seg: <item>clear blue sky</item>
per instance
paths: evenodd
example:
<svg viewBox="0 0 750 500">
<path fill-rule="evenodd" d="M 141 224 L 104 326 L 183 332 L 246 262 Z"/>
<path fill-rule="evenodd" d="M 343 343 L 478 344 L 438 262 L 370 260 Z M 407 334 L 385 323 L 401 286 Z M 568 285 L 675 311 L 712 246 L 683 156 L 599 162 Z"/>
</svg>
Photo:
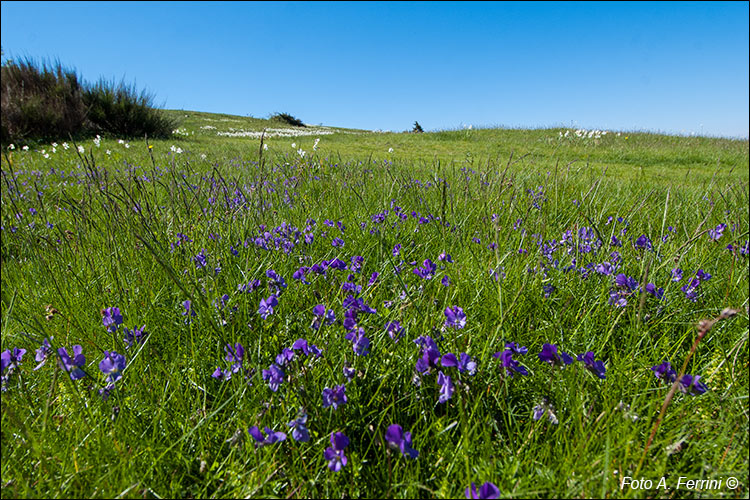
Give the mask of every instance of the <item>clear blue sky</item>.
<svg viewBox="0 0 750 500">
<path fill-rule="evenodd" d="M 463 125 L 521 127 L 569 126 L 615 130 L 642 130 L 748 138 L 749 51 L 748 2 L 712 3 L 430 3 L 353 3 L 49 2 L 2 1 L 1 36 L 5 57 L 58 59 L 87 80 L 123 79 L 151 91 L 164 107 L 265 117 L 276 111 L 288 112 L 309 123 L 368 129 L 407 130 L 417 119 L 426 130 L 457 128 Z"/>
</svg>

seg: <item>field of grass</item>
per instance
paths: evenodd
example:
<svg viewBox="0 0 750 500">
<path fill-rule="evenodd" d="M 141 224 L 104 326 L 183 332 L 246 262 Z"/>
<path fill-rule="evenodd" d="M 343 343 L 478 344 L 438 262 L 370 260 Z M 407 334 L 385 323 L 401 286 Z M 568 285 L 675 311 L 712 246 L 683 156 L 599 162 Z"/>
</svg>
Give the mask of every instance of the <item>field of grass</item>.
<svg viewBox="0 0 750 500">
<path fill-rule="evenodd" d="M 564 129 L 528 130 L 480 129 L 413 134 L 372 132 L 312 126 L 296 129 L 259 119 L 185 111 L 169 111 L 180 123 L 174 139 L 145 142 L 108 137 L 79 144 L 3 145 L 1 207 L 2 497 L 440 497 L 463 497 L 469 485 L 495 484 L 501 497 L 748 497 L 748 237 L 749 230 L 748 141 L 624 132 L 590 134 Z M 723 481 L 700 491 L 678 483 L 679 478 Z M 623 486 L 623 477 L 653 480 L 650 490 Z"/>
</svg>

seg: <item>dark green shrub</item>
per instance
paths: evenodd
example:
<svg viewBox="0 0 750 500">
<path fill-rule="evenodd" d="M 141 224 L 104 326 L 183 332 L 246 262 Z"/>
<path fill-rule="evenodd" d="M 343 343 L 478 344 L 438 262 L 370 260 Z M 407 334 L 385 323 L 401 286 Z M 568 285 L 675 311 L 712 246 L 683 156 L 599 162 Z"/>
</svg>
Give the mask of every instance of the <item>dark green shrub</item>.
<svg viewBox="0 0 750 500">
<path fill-rule="evenodd" d="M 100 80 L 96 85 L 87 86 L 83 94 L 83 100 L 88 110 L 89 127 L 93 133 L 106 133 L 122 137 L 142 137 L 146 135 L 155 138 L 166 138 L 170 137 L 175 126 L 175 122 L 153 106 L 153 96 L 144 90 L 140 94 L 134 86 L 129 86 L 122 82 L 118 83 Z"/>
<path fill-rule="evenodd" d="M 286 113 L 274 113 L 270 118 L 270 120 L 281 122 L 287 125 L 299 127 L 305 127 L 305 124 L 299 119 L 290 114 Z"/>
<path fill-rule="evenodd" d="M 43 62 L 40 66 L 28 59 L 17 62 L 13 61 L 2 65 L 1 74 L 2 89 L 0 94 L 1 122 L 1 139 L 3 143 L 25 139 L 49 140 L 79 135 L 84 130 L 86 119 L 86 106 L 83 100 L 83 89 L 74 70 L 64 69 L 58 61 L 53 66 Z"/>
<path fill-rule="evenodd" d="M 45 63 L 38 64 L 29 58 L 20 62 L 12 61 L 2 64 L 1 85 L 1 141 L 5 144 L 12 141 L 29 140 L 46 141 L 98 134 L 132 138 L 147 135 L 154 138 L 170 138 L 176 123 L 153 105 L 153 97 L 145 91 L 138 93 L 134 86 L 101 80 L 93 85 L 82 83 L 75 71 L 63 68 L 59 62 L 52 65 Z"/>
</svg>

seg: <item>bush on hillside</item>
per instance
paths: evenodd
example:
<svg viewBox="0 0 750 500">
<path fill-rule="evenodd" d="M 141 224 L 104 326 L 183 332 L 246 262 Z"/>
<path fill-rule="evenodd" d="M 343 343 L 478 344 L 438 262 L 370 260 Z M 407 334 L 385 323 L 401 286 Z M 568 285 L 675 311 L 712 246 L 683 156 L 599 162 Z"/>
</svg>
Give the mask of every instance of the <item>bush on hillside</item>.
<svg viewBox="0 0 750 500">
<path fill-rule="evenodd" d="M 290 114 L 286 113 L 274 113 L 270 118 L 270 120 L 275 121 L 281 122 L 287 125 L 299 127 L 305 127 L 305 124 L 299 119 Z"/>
<path fill-rule="evenodd" d="M 83 99 L 88 109 L 88 127 L 92 132 L 113 134 L 117 136 L 134 137 L 141 137 L 145 135 L 155 138 L 170 138 L 176 123 L 153 105 L 153 96 L 145 91 L 139 93 L 134 86 L 128 86 L 123 82 L 117 83 L 100 80 L 97 84 L 87 87 L 83 95 Z"/>
<path fill-rule="evenodd" d="M 83 100 L 83 89 L 75 72 L 62 67 L 59 62 L 52 66 L 44 63 L 39 67 L 29 59 L 2 65 L 1 74 L 2 89 L 0 98 L 2 143 L 6 143 L 12 140 L 27 139 L 49 140 L 57 138 L 79 135 L 86 120 L 86 107 Z"/>
<path fill-rule="evenodd" d="M 93 85 L 82 83 L 75 71 L 64 68 L 59 62 L 52 65 L 45 63 L 38 64 L 29 58 L 20 62 L 12 61 L 2 64 L 1 107 L 1 139 L 3 143 L 22 140 L 46 141 L 98 134 L 109 134 L 121 137 L 140 137 L 145 136 L 163 138 L 171 136 L 175 123 L 153 106 L 153 97 L 145 92 L 138 93 L 134 86 L 103 81 Z"/>
</svg>

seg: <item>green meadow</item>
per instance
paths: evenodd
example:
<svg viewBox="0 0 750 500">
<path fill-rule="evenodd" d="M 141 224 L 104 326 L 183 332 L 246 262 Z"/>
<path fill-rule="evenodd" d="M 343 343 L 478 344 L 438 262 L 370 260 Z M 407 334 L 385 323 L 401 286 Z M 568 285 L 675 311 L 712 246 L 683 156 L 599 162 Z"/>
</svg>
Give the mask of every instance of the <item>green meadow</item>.
<svg viewBox="0 0 750 500">
<path fill-rule="evenodd" d="M 251 117 L 168 110 L 177 127 L 171 139 L 128 139 L 112 135 L 71 141 L 3 144 L 1 164 L 1 320 L 3 361 L 1 486 L 3 497 L 82 498 L 314 497 L 463 498 L 471 485 L 495 484 L 501 497 L 748 498 L 748 303 L 749 141 L 625 131 L 586 131 L 571 129 L 462 129 L 421 133 L 377 132 L 310 125 L 303 128 Z M 680 477 L 707 482 L 690 488 Z"/>
</svg>

